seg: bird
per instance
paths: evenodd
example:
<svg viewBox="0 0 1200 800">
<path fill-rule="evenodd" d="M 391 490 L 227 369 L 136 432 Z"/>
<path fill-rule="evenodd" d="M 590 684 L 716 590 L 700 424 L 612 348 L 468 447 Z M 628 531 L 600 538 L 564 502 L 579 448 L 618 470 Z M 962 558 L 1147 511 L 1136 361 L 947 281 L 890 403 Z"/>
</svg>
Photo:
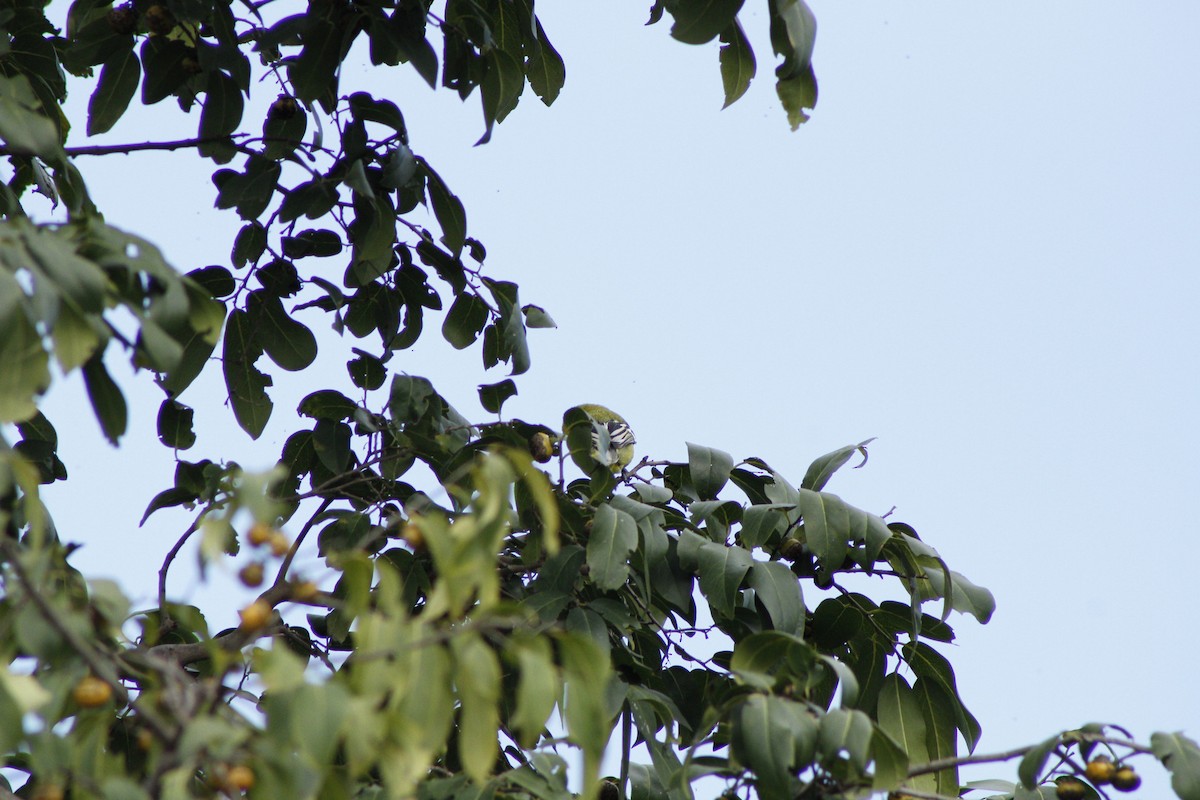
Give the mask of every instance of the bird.
<svg viewBox="0 0 1200 800">
<path fill-rule="evenodd" d="M 569 409 L 564 415 L 564 435 L 569 435 L 569 429 L 572 425 L 572 412 L 581 411 L 592 421 L 590 457 L 597 462 L 613 472 L 622 471 L 632 461 L 636 439 L 630 427 L 623 417 L 605 406 L 594 404 L 582 404 Z M 573 424 L 580 424 L 577 417 Z"/>
</svg>

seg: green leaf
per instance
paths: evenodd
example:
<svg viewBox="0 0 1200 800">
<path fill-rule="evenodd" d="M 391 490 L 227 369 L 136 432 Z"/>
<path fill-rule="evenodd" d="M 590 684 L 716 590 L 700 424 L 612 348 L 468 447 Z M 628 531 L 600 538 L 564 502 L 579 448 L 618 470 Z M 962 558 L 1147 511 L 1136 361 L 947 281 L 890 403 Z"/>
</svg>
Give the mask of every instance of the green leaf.
<svg viewBox="0 0 1200 800">
<path fill-rule="evenodd" d="M 91 404 L 105 436 L 112 445 L 117 445 L 127 426 L 127 408 L 123 395 L 109 374 L 102 361 L 102 354 L 97 353 L 84 365 L 82 370 L 86 388 Z"/>
<path fill-rule="evenodd" d="M 719 614 L 726 617 L 732 616 L 737 597 L 739 586 L 754 560 L 749 552 L 740 547 L 726 545 L 722 543 L 707 542 L 698 549 L 698 571 L 701 591 Z"/>
<path fill-rule="evenodd" d="M 167 398 L 160 406 L 157 418 L 157 426 L 159 439 L 166 446 L 181 450 L 187 450 L 195 444 L 196 438 L 193 428 L 193 409 L 178 402 L 171 398 Z"/>
<path fill-rule="evenodd" d="M 442 328 L 443 337 L 456 349 L 463 349 L 474 343 L 488 321 L 489 307 L 480 297 L 472 293 L 464 293 L 458 295 L 446 315 Z"/>
<path fill-rule="evenodd" d="M 568 633 L 557 637 L 558 647 L 566 689 L 566 706 L 564 714 L 571 740 L 584 752 L 584 772 L 582 782 L 584 786 L 594 786 L 599 777 L 599 764 L 612 730 L 611 717 L 605 703 L 604 690 L 610 682 L 612 672 L 610 659 L 589 637 Z"/>
<path fill-rule="evenodd" d="M 553 661 L 553 656 L 547 639 L 527 637 L 510 641 L 507 651 L 508 658 L 517 660 L 519 676 L 515 700 L 515 709 L 509 719 L 509 723 L 517 732 L 520 744 L 527 748 L 533 747 L 543 731 L 561 692 L 561 680 Z"/>
<path fill-rule="evenodd" d="M 991 592 L 985 588 L 975 585 L 959 573 L 928 565 L 923 558 L 917 560 L 925 566 L 925 576 L 939 596 L 944 596 L 946 581 L 950 581 L 950 607 L 961 612 L 970 613 L 982 624 L 987 624 L 995 610 L 995 599 Z"/>
<path fill-rule="evenodd" d="M 748 585 L 755 591 L 756 598 L 766 609 L 773 629 L 798 635 L 803 635 L 805 617 L 805 613 L 800 584 L 795 575 L 787 566 L 777 561 L 767 562 L 755 561 L 750 569 Z"/>
<path fill-rule="evenodd" d="M 720 49 L 719 60 L 725 98 L 723 108 L 729 106 L 744 95 L 756 73 L 756 60 L 752 49 L 738 21 L 734 19 L 731 25 L 721 32 L 720 39 L 723 44 Z"/>
<path fill-rule="evenodd" d="M 872 737 L 870 754 L 873 764 L 872 788 L 876 791 L 889 791 L 900 786 L 907 777 L 910 762 L 904 750 L 885 733 L 877 728 Z"/>
<path fill-rule="evenodd" d="M 954 703 L 941 686 L 930 680 L 918 678 L 913 687 L 915 698 L 920 705 L 926 726 L 926 742 L 928 757 L 935 760 L 956 758 L 958 738 L 953 710 Z M 960 796 L 960 787 L 957 767 L 950 767 L 934 774 L 934 792 L 946 796 Z"/>
<path fill-rule="evenodd" d="M 144 105 L 152 105 L 178 92 L 191 76 L 183 67 L 184 58 L 191 58 L 191 50 L 179 40 L 158 36 L 153 36 L 146 39 L 141 50 L 141 60 L 143 72 L 142 91 L 142 100 Z"/>
<path fill-rule="evenodd" d="M 796 795 L 794 776 L 796 770 L 804 769 L 811 761 L 818 735 L 818 724 L 810 712 L 798 703 L 781 697 L 753 694 L 733 711 L 731 722 L 730 741 L 734 756 L 753 770 L 756 778 L 755 785 L 762 800 L 788 800 Z"/>
<path fill-rule="evenodd" d="M 247 311 L 248 323 L 253 327 L 255 339 L 278 366 L 289 371 L 300 371 L 310 366 L 317 357 L 317 344 L 312 331 L 289 315 L 278 297 L 261 291 L 255 291 L 250 294 Z"/>
<path fill-rule="evenodd" d="M 670 32 L 671 36 L 679 41 L 689 44 L 705 44 L 732 26 L 744 0 L 669 0 L 666 4 L 666 9 L 675 19 Z"/>
<path fill-rule="evenodd" d="M 550 106 L 557 97 L 565 82 L 565 66 L 561 57 L 551 44 L 540 22 L 535 20 L 537 47 L 533 55 L 527 59 L 525 67 L 526 76 L 532 89 L 545 105 Z"/>
<path fill-rule="evenodd" d="M 499 717 L 497 705 L 500 695 L 501 672 L 499 662 L 495 653 L 478 633 L 463 633 L 452 639 L 452 651 L 454 655 L 454 679 L 461 705 L 459 724 L 458 750 L 464 770 L 477 783 L 486 783 L 498 754 L 498 739 Z"/>
<path fill-rule="evenodd" d="M 926 763 L 930 757 L 927 747 L 927 728 L 920 701 L 906 681 L 899 674 L 891 673 L 884 678 L 878 701 L 877 716 L 880 729 L 899 745 L 911 763 Z M 923 791 L 932 791 L 935 785 L 934 775 L 926 774 L 912 779 L 906 784 Z"/>
<path fill-rule="evenodd" d="M 141 77 L 141 64 L 132 48 L 123 48 L 107 61 L 101 69 L 98 83 L 90 98 L 87 134 L 93 136 L 109 131 L 123 115 L 137 90 Z"/>
<path fill-rule="evenodd" d="M 1023 787 L 1027 789 L 1034 789 L 1040 784 L 1047 760 L 1061 741 L 1061 735 L 1056 735 L 1029 749 L 1018 766 L 1018 776 Z"/>
<path fill-rule="evenodd" d="M 10 148 L 20 153 L 50 157 L 58 156 L 61 152 L 61 144 L 59 132 L 52 120 L 39 110 L 41 105 L 25 75 L 18 74 L 13 76 L 0 75 L 0 139 Z"/>
<path fill-rule="evenodd" d="M 687 442 L 689 468 L 693 484 L 700 499 L 714 499 L 728 480 L 733 466 L 733 459 L 729 454 L 717 449 L 705 447 Z"/>
<path fill-rule="evenodd" d="M 805 540 L 822 565 L 829 569 L 836 569 L 841 565 L 849 549 L 850 527 L 850 515 L 845 503 L 837 495 L 800 489 L 798 493 L 798 505 L 804 521 Z"/>
<path fill-rule="evenodd" d="M 204 138 L 213 138 L 227 136 L 237 130 L 243 116 L 244 102 L 242 93 L 235 80 L 219 71 L 209 71 L 205 94 L 205 98 L 199 124 L 199 137 Z"/>
<path fill-rule="evenodd" d="M 855 467 L 859 468 L 866 464 L 867 454 L 866 446 L 875 439 L 873 437 L 857 444 L 846 446 L 818 458 L 811 463 L 801 483 L 801 488 L 820 492 L 835 472 L 839 469 L 857 452 L 862 453 L 863 461 Z"/>
<path fill-rule="evenodd" d="M 478 389 L 481 404 L 485 410 L 491 413 L 499 414 L 504 402 L 517 394 L 516 383 L 509 378 L 495 384 L 481 385 Z"/>
<path fill-rule="evenodd" d="M 929 679 L 941 687 L 952 703 L 957 726 L 966 741 L 969 750 L 973 750 L 982 733 L 979 723 L 967 709 L 959 696 L 953 669 L 945 657 L 922 641 L 905 645 L 903 652 L 905 659 L 918 677 Z"/>
<path fill-rule="evenodd" d="M 806 71 L 811 75 L 811 64 L 817 25 L 815 15 L 803 0 L 770 0 L 771 36 L 773 47 L 776 53 L 784 58 L 784 62 L 777 70 L 777 77 L 782 80 L 796 77 Z"/>
<path fill-rule="evenodd" d="M 818 89 L 815 75 L 810 64 L 794 77 L 777 80 L 776 92 L 787 115 L 790 127 L 793 131 L 810 118 L 806 111 L 815 107 L 818 97 Z"/>
<path fill-rule="evenodd" d="M 873 727 L 870 717 L 858 710 L 835 709 L 827 713 L 821 722 L 818 743 L 818 750 L 823 760 L 829 761 L 837 757 L 842 751 L 846 751 L 852 764 L 860 771 L 865 770 L 870 752 L 870 746 L 873 735 Z"/>
<path fill-rule="evenodd" d="M 484 59 L 485 69 L 481 86 L 482 99 L 485 121 L 489 128 L 494 123 L 503 121 L 516 107 L 525 85 L 525 75 L 521 64 L 508 53 L 498 49 L 492 49 L 487 52 Z"/>
<path fill-rule="evenodd" d="M 239 425 L 253 438 L 257 439 L 261 434 L 271 414 L 273 404 L 264 389 L 271 384 L 271 379 L 256 368 L 253 364 L 262 353 L 262 346 L 258 340 L 248 313 L 241 309 L 231 312 L 226 325 L 222 363 L 229 398 Z"/>
<path fill-rule="evenodd" d="M 303 33 L 303 46 L 299 55 L 288 67 L 288 73 L 298 98 L 308 103 L 320 101 L 328 109 L 337 93 L 337 70 L 342 58 L 342 47 L 345 28 L 330 19 L 323 19 L 313 12 Z"/>
<path fill-rule="evenodd" d="M 589 579 L 602 590 L 615 590 L 624 585 L 628 578 L 629 570 L 628 559 L 638 542 L 637 525 L 632 516 L 607 504 L 603 504 L 597 510 L 587 544 L 587 563 L 589 567 Z"/>
<path fill-rule="evenodd" d="M 308 395 L 299 403 L 297 413 L 315 420 L 326 419 L 338 421 L 352 419 L 360 408 L 355 402 L 336 390 L 319 390 Z"/>
<path fill-rule="evenodd" d="M 1182 800 L 1200 800 L 1200 746 L 1193 740 L 1180 733 L 1170 733 L 1156 732 L 1151 735 L 1150 742 L 1154 754 L 1171 773 L 1171 785 L 1177 796 Z"/>
<path fill-rule="evenodd" d="M 443 233 L 441 240 L 456 258 L 461 252 L 465 243 L 467 226 L 465 211 L 462 203 L 449 189 L 443 179 L 422 159 L 421 164 L 427 177 L 428 197 Z"/>
</svg>

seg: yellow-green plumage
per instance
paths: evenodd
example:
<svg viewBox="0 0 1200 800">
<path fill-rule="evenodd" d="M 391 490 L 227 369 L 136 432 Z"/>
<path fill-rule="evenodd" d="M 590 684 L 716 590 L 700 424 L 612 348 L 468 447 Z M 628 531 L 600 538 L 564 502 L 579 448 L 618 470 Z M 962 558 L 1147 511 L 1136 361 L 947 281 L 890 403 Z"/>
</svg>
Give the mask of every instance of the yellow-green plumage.
<svg viewBox="0 0 1200 800">
<path fill-rule="evenodd" d="M 566 434 L 567 418 L 571 411 L 577 409 L 584 412 L 593 422 L 591 458 L 615 472 L 622 470 L 632 461 L 636 440 L 629 426 L 622 416 L 601 405 L 595 404 L 582 404 L 569 410 L 564 416 L 564 435 Z"/>
</svg>

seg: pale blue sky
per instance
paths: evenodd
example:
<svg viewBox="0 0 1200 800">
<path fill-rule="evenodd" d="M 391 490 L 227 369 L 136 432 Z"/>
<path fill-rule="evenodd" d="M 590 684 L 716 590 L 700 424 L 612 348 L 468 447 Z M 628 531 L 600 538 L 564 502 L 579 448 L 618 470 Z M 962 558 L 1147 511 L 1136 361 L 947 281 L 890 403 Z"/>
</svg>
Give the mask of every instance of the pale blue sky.
<svg viewBox="0 0 1200 800">
<path fill-rule="evenodd" d="M 586 13 L 543 3 L 542 21 L 567 63 L 567 88 L 551 110 L 529 94 L 485 147 L 471 148 L 483 129 L 475 97 L 464 106 L 404 72 L 381 79 L 350 70 L 343 79 L 394 99 L 406 113 L 415 152 L 426 155 L 466 204 L 470 231 L 488 245 L 488 273 L 519 282 L 523 300 L 547 307 L 560 328 L 532 333 L 534 365 L 506 414 L 552 423 L 575 402 L 600 401 L 621 411 L 637 431 L 640 452 L 681 459 L 688 440 L 763 459 L 798 481 L 812 457 L 875 435 L 868 467 L 838 475 L 829 487 L 853 504 L 909 522 L 958 570 L 996 593 L 998 612 L 987 627 L 956 616 L 959 644 L 950 652 L 964 697 L 984 726 L 984 752 L 1024 744 L 1090 720 L 1121 722 L 1139 736 L 1179 728 L 1200 739 L 1200 692 L 1191 674 L 1198 657 L 1189 610 L 1200 543 L 1189 522 L 1198 483 L 1197 371 L 1200 154 L 1200 5 L 1180 0 L 1139 4 L 1093 3 L 812 3 L 820 24 L 815 60 L 822 93 L 812 121 L 792 134 L 775 99 L 764 11 L 742 14 L 759 56 L 759 76 L 744 99 L 723 112 L 716 46 L 688 47 L 669 40 L 667 25 L 643 28 L 648 3 L 590 4 Z M 78 415 L 82 387 L 72 380 L 54 388 L 46 409 L 59 428 L 72 481 L 48 493 L 64 536 L 89 543 L 75 558 L 88 572 L 115 575 L 143 599 L 183 517 L 165 513 L 136 530 L 144 503 L 170 480 L 172 456 L 154 441 L 155 389 L 133 396 L 129 446 L 117 452 L 104 445 L 91 418 Z M 84 162 L 93 192 L 113 223 L 154 238 L 182 270 L 222 260 L 232 235 L 233 215 L 211 211 L 214 193 L 203 168 L 188 178 L 171 155 Z M 182 397 L 229 436 L 207 438 L 184 458 L 225 455 L 252 467 L 270 464 L 289 429 L 288 413 L 312 384 L 277 375 L 276 414 L 261 443 L 250 446 L 204 385 Z M 424 345 L 395 368 L 428 376 L 470 418 L 483 419 L 473 388 L 482 381 L 476 351 Z M 105 141 L 154 139 L 172 109 L 154 109 L 124 120 Z M 1166 781 L 1148 768 L 1144 797 L 1165 796 Z M 104 484 L 115 472 L 131 478 L 122 490 Z M 327 374 L 345 375 L 332 352 Z"/>
</svg>

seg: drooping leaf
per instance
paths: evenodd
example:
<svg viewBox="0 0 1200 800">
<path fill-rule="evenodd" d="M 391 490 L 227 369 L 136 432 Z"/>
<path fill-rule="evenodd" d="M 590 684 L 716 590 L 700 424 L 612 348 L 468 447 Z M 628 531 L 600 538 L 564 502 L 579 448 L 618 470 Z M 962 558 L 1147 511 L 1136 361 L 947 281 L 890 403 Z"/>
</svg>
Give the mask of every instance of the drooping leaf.
<svg viewBox="0 0 1200 800">
<path fill-rule="evenodd" d="M 687 443 L 689 469 L 694 486 L 701 499 L 714 499 L 728 480 L 733 466 L 733 459 L 729 454 L 719 450 L 690 443 Z"/>
<path fill-rule="evenodd" d="M 679 41 L 689 44 L 705 44 L 732 26 L 744 0 L 669 0 L 665 5 L 667 10 L 675 20 L 670 32 L 671 36 Z"/>
<path fill-rule="evenodd" d="M 719 61 L 724 91 L 725 101 L 723 107 L 728 107 L 744 95 L 756 73 L 756 60 L 752 49 L 738 21 L 734 19 L 731 25 L 721 32 L 720 37 L 722 44 L 719 55 Z"/>
<path fill-rule="evenodd" d="M 112 128 L 124 113 L 137 90 L 141 77 L 141 64 L 132 48 L 120 50 L 104 64 L 100 72 L 99 80 L 89 102 L 87 133 L 92 136 L 107 132 Z"/>
<path fill-rule="evenodd" d="M 1155 755 L 1171 773 L 1171 786 L 1181 800 L 1200 800 L 1200 746 L 1193 740 L 1180 733 L 1155 732 L 1150 737 L 1151 747 Z"/>
<path fill-rule="evenodd" d="M 805 613 L 800 584 L 795 575 L 787 566 L 777 561 L 765 562 L 755 561 L 750 568 L 748 583 L 755 592 L 756 599 L 763 604 L 775 630 L 802 635 L 804 626 Z"/>
<path fill-rule="evenodd" d="M 271 414 L 273 404 L 265 390 L 271 383 L 271 379 L 256 368 L 254 363 L 263 351 L 248 313 L 239 309 L 230 314 L 226 326 L 222 363 L 229 398 L 239 425 L 253 438 L 257 438 L 262 432 Z"/>
<path fill-rule="evenodd" d="M 614 590 L 623 586 L 628 578 L 629 568 L 628 563 L 629 555 L 637 545 L 638 538 L 636 521 L 627 513 L 619 510 L 607 503 L 597 509 L 587 543 L 587 561 L 589 568 L 589 579 L 603 590 Z"/>
<path fill-rule="evenodd" d="M 83 375 L 89 399 L 105 436 L 112 445 L 117 445 L 127 426 L 127 408 L 123 395 L 109 374 L 102 360 L 102 354 L 95 354 L 83 367 Z"/>
</svg>

